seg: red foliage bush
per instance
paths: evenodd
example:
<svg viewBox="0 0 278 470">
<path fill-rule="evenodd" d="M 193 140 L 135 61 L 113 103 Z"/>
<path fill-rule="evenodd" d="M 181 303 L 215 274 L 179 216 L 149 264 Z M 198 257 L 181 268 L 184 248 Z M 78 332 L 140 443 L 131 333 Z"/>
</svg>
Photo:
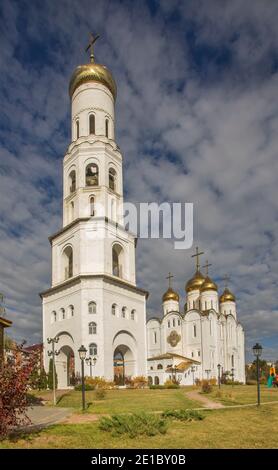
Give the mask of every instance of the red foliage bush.
<svg viewBox="0 0 278 470">
<path fill-rule="evenodd" d="M 11 362 L 0 369 L 0 438 L 4 438 L 10 432 L 11 428 L 23 425 L 29 424 L 30 421 L 26 414 L 28 404 L 27 393 L 29 385 L 28 382 L 37 359 L 36 355 L 31 355 L 16 362 Z"/>
</svg>

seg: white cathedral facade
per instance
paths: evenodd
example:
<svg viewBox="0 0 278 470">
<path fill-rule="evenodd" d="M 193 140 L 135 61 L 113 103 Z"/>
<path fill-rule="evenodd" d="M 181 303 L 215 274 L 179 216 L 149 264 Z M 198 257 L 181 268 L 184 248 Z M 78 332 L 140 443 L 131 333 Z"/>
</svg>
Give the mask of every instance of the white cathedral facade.
<svg viewBox="0 0 278 470">
<path fill-rule="evenodd" d="M 64 157 L 63 166 L 63 227 L 49 238 L 52 251 L 52 286 L 42 293 L 44 358 L 45 368 L 49 368 L 48 338 L 57 338 L 55 359 L 59 389 L 70 387 L 72 374 L 80 373 L 81 367 L 78 350 L 82 344 L 86 347 L 88 360 L 85 364 L 85 374 L 104 377 L 112 380 L 117 376 L 124 377 L 144 375 L 149 377 L 150 382 L 161 383 L 168 378 L 170 369 L 181 376 L 181 383 L 189 383 L 188 368 L 196 367 L 196 377 L 205 376 L 206 370 L 210 369 L 210 376 L 216 376 L 218 361 L 226 371 L 233 366 L 236 380 L 244 381 L 244 333 L 237 319 L 234 298 L 231 293 L 219 302 L 216 285 L 210 281 L 210 288 L 204 289 L 209 282 L 197 271 L 187 290 L 187 301 L 185 310 L 180 312 L 178 295 L 170 287 L 163 297 L 163 320 L 153 319 L 146 321 L 146 300 L 149 292 L 137 287 L 135 261 L 136 236 L 123 227 L 123 197 L 122 154 L 115 140 L 115 113 L 116 85 L 111 73 L 105 66 L 95 63 L 92 52 L 90 63 L 77 67 L 72 76 L 70 83 L 72 140 Z"/>
</svg>

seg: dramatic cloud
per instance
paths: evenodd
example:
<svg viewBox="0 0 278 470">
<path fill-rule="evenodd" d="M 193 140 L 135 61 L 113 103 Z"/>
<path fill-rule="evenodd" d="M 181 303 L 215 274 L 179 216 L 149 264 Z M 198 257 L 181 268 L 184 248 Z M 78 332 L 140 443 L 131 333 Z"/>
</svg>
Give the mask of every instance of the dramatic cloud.
<svg viewBox="0 0 278 470">
<path fill-rule="evenodd" d="M 112 70 L 118 85 L 117 112 L 117 141 L 124 155 L 124 182 L 126 199 L 132 201 L 181 201 L 194 203 L 194 241 L 199 243 L 212 265 L 211 274 L 222 289 L 223 274 L 230 273 L 231 287 L 237 297 L 240 321 L 245 326 L 248 350 L 257 339 L 266 347 L 267 357 L 277 358 L 278 320 L 278 307 L 276 299 L 278 263 L 277 244 L 278 220 L 276 183 L 278 171 L 277 147 L 278 104 L 276 99 L 278 83 L 278 4 L 269 1 L 267 9 L 263 1 L 164 1 L 160 2 L 126 1 L 80 1 L 77 8 L 71 1 L 18 2 L 2 1 L 1 54 L 1 96 L 0 137 L 1 166 L 0 209 L 1 289 L 5 295 L 9 315 L 14 322 L 13 333 L 18 339 L 25 338 L 32 342 L 41 340 L 41 308 L 38 293 L 50 285 L 50 248 L 47 237 L 61 226 L 62 157 L 70 141 L 70 116 L 68 90 L 69 78 L 75 66 L 86 60 L 83 50 L 90 30 L 99 32 L 102 37 L 96 48 L 97 59 Z M 148 304 L 148 314 L 161 315 L 161 297 L 166 287 L 166 276 L 169 270 L 175 274 L 174 282 L 184 304 L 184 285 L 194 270 L 189 251 L 176 251 L 172 240 L 139 240 L 137 251 L 137 282 L 151 292 Z"/>
</svg>

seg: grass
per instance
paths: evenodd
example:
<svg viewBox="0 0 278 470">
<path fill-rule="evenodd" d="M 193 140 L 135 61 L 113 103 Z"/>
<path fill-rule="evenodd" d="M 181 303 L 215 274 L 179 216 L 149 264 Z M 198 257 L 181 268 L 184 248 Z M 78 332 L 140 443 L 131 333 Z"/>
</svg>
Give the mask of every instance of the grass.
<svg viewBox="0 0 278 470">
<path fill-rule="evenodd" d="M 122 436 L 113 437 L 108 433 L 99 429 L 99 423 L 95 422 L 91 424 L 64 424 L 52 426 L 38 433 L 12 441 L 8 440 L 0 442 L 0 448 L 89 448 L 93 449 L 106 448 L 111 449 L 132 448 L 136 449 L 143 448 L 221 448 L 278 448 L 278 405 L 270 405 L 260 408 L 222 409 L 210 411 L 204 411 L 205 420 L 192 421 L 188 423 L 173 420 L 169 426 L 166 435 L 160 434 L 153 436 L 138 436 L 134 439 Z"/>
<path fill-rule="evenodd" d="M 186 392 L 190 389 L 169 389 L 161 390 L 139 389 L 121 389 L 117 390 L 107 390 L 106 397 L 102 400 L 95 400 L 95 391 L 90 391 L 86 392 L 86 402 L 89 403 L 88 412 L 96 414 L 134 413 L 142 411 L 148 412 L 159 411 L 163 411 L 170 408 L 189 408 L 200 407 L 200 403 L 192 400 L 186 397 Z M 57 406 L 71 408 L 80 409 L 81 403 L 81 392 L 76 391 L 72 391 L 61 397 Z"/>
<path fill-rule="evenodd" d="M 219 401 L 227 406 L 234 405 L 246 404 L 257 403 L 257 387 L 252 385 L 235 385 L 234 387 L 230 385 L 221 386 L 220 393 L 218 388 L 214 386 L 212 393 L 208 394 L 207 397 L 215 401 Z M 278 388 L 268 388 L 264 385 L 261 385 L 261 402 L 278 401 Z"/>
</svg>

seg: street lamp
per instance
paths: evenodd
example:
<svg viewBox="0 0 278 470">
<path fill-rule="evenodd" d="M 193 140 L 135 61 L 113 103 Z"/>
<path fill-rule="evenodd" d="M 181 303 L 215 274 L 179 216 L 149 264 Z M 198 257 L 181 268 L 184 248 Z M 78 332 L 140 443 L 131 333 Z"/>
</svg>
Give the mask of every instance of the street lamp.
<svg viewBox="0 0 278 470">
<path fill-rule="evenodd" d="M 78 351 L 81 362 L 81 371 L 82 389 L 82 409 L 84 412 L 85 408 L 85 389 L 84 370 L 84 361 L 86 357 L 87 349 L 86 349 L 83 344 L 79 349 Z"/>
<path fill-rule="evenodd" d="M 51 344 L 51 351 L 48 351 L 48 356 L 53 358 L 53 372 L 52 370 L 53 377 L 53 404 L 55 407 L 56 403 L 56 385 L 57 387 L 56 380 L 56 376 L 55 357 L 60 353 L 56 350 L 55 349 L 55 344 L 58 343 L 59 339 L 59 337 L 56 337 L 52 338 L 47 338 L 48 345 L 49 344 Z"/>
<path fill-rule="evenodd" d="M 232 388 L 234 385 L 234 370 L 236 369 L 232 368 L 231 369 L 232 383 Z"/>
<path fill-rule="evenodd" d="M 258 343 L 256 343 L 253 347 L 253 353 L 256 358 L 257 370 L 257 405 L 260 406 L 260 382 L 259 365 L 259 357 L 261 356 L 263 347 Z"/>
<path fill-rule="evenodd" d="M 85 359 L 86 363 L 86 364 L 90 366 L 90 377 L 92 377 L 92 359 L 93 358 L 89 357 Z"/>
<path fill-rule="evenodd" d="M 193 387 L 195 383 L 194 378 L 195 367 L 193 366 L 192 365 L 191 370 L 193 378 Z"/>
<path fill-rule="evenodd" d="M 221 364 L 219 364 L 217 365 L 218 371 L 218 386 L 220 390 L 221 384 L 221 374 L 220 376 L 221 370 Z"/>
</svg>

